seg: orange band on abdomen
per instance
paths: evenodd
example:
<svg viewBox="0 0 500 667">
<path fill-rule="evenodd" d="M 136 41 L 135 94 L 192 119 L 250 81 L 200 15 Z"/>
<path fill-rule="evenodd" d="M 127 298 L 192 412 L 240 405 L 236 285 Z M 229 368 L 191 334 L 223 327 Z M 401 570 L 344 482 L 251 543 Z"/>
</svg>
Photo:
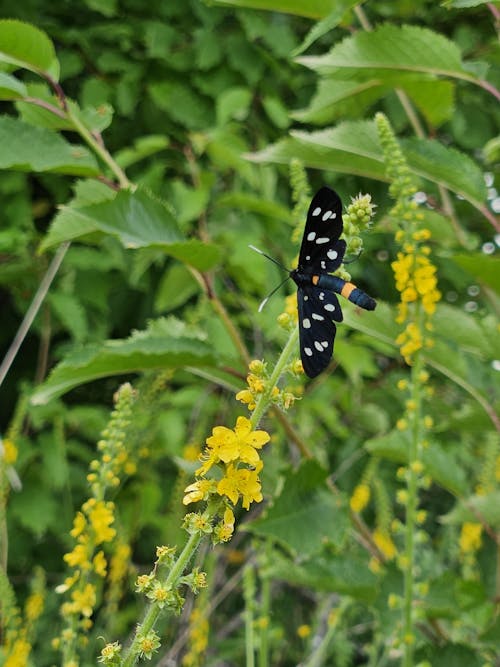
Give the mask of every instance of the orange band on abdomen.
<svg viewBox="0 0 500 667">
<path fill-rule="evenodd" d="M 351 294 L 356 288 L 356 287 L 353 283 L 347 282 L 346 282 L 341 291 L 341 295 L 348 300 Z"/>
<path fill-rule="evenodd" d="M 320 277 L 316 275 L 315 275 L 313 276 L 312 277 L 312 283 L 315 285 L 317 285 Z"/>
</svg>

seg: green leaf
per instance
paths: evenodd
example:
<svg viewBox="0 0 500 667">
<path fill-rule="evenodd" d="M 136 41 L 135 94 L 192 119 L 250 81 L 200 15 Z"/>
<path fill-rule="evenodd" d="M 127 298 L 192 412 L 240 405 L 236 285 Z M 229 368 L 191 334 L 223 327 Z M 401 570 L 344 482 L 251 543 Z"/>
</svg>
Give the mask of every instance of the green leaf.
<svg viewBox="0 0 500 667">
<path fill-rule="evenodd" d="M 15 19 L 0 20 L 0 61 L 18 68 L 23 68 L 38 73 L 45 73 L 57 81 L 59 76 L 60 67 L 55 52 L 53 43 L 44 32 L 32 25 Z"/>
<path fill-rule="evenodd" d="M 27 89 L 24 83 L 9 74 L 0 71 L 0 100 L 8 100 L 17 99 L 27 95 Z"/>
<path fill-rule="evenodd" d="M 183 264 L 175 263 L 165 273 L 160 282 L 155 299 L 155 312 L 170 312 L 184 303 L 200 290 L 200 286 L 191 273 Z"/>
<path fill-rule="evenodd" d="M 291 216 L 289 208 L 272 200 L 265 199 L 261 196 L 253 195 L 248 193 L 232 191 L 221 195 L 216 202 L 217 206 L 234 208 L 238 211 L 248 211 L 262 216 L 279 220 L 286 223 L 290 224 L 291 220 Z"/>
<path fill-rule="evenodd" d="M 500 490 L 482 495 L 473 495 L 461 500 L 450 512 L 441 518 L 442 523 L 455 525 L 467 522 L 474 522 L 483 521 L 496 530 L 500 529 Z"/>
<path fill-rule="evenodd" d="M 118 152 L 115 157 L 118 164 L 124 169 L 148 157 L 164 150 L 169 146 L 169 140 L 167 136 L 163 135 L 145 135 L 134 140 L 132 147 L 125 148 Z"/>
<path fill-rule="evenodd" d="M 432 442 L 422 453 L 422 460 L 426 472 L 431 476 L 434 481 L 453 494 L 458 495 L 466 491 L 467 483 L 464 472 L 457 462 L 452 452 L 448 452 L 436 442 Z M 407 432 L 394 431 L 388 434 L 368 440 L 365 444 L 365 448 L 373 455 L 398 463 L 408 463 L 409 440 L 410 436 Z"/>
<path fill-rule="evenodd" d="M 452 118 L 454 111 L 454 96 L 455 86 L 453 82 L 442 80 L 432 80 L 414 77 L 401 77 L 397 85 L 408 95 L 430 124 L 438 126 Z"/>
<path fill-rule="evenodd" d="M 294 57 L 306 50 L 318 39 L 337 26 L 346 12 L 354 6 L 358 4 L 358 0 L 338 0 L 330 13 L 322 20 L 315 24 L 306 36 L 301 45 L 294 50 L 291 55 Z"/>
<path fill-rule="evenodd" d="M 148 370 L 161 370 L 189 366 L 198 367 L 215 366 L 217 360 L 210 346 L 200 338 L 199 332 L 192 332 L 189 328 L 173 318 L 154 321 L 146 331 L 135 332 L 127 339 L 106 341 L 100 345 L 89 346 L 73 353 L 55 367 L 45 382 L 36 389 L 32 397 L 33 404 L 43 404 L 81 384 L 100 378 L 128 373 L 138 373 Z"/>
<path fill-rule="evenodd" d="M 306 109 L 293 112 L 291 116 L 300 121 L 320 125 L 324 125 L 343 117 L 359 117 L 366 109 L 370 105 L 387 93 L 388 89 L 379 79 L 373 79 L 366 81 L 359 81 L 353 80 L 349 81 L 337 80 L 330 78 L 321 78 L 318 84 L 318 88 L 309 105 Z"/>
<path fill-rule="evenodd" d="M 401 143 L 410 167 L 414 173 L 444 186 L 459 195 L 465 198 L 479 210 L 486 200 L 486 187 L 481 169 L 466 155 L 451 147 L 447 147 L 435 140 L 422 140 L 416 138 L 403 140 Z"/>
<path fill-rule="evenodd" d="M 336 0 L 215 0 L 214 4 L 218 5 L 229 6 L 240 8 L 249 8 L 254 9 L 288 13 L 294 15 L 317 19 L 325 17 L 335 8 Z"/>
<path fill-rule="evenodd" d="M 490 0 L 444 0 L 442 4 L 448 8 L 452 8 L 456 9 L 465 8 L 475 7 L 484 4 L 490 4 Z"/>
<path fill-rule="evenodd" d="M 291 136 L 248 156 L 250 160 L 257 162 L 275 162 L 288 164 L 293 157 L 302 161 L 305 166 L 375 178 L 379 180 L 387 180 L 382 159 L 382 152 L 379 144 L 375 126 L 372 121 L 343 122 L 334 128 L 311 133 L 296 131 L 291 132 Z"/>
<path fill-rule="evenodd" d="M 170 209 L 167 205 L 151 197 L 145 191 L 139 190 L 135 192 L 120 191 L 113 200 L 82 207 L 67 206 L 56 216 L 46 237 L 41 246 L 42 251 L 63 241 L 82 237 L 94 232 L 98 232 L 116 237 L 125 248 L 160 248 L 166 253 L 201 270 L 205 270 L 215 265 L 220 258 L 220 251 L 216 246 L 193 239 L 187 240 L 183 238 Z"/>
<path fill-rule="evenodd" d="M 321 56 L 308 56 L 297 58 L 298 62 L 323 75 L 337 76 L 342 79 L 356 77 L 371 78 L 375 76 L 382 76 L 388 71 L 420 72 L 440 76 L 447 76 L 470 80 L 471 76 L 462 63 L 460 51 L 456 45 L 445 37 L 429 29 L 416 26 L 385 24 L 370 32 L 360 31 L 353 36 L 345 39 L 339 44 L 334 46 L 328 54 Z"/>
<path fill-rule="evenodd" d="M 216 109 L 217 125 L 221 126 L 225 124 L 233 118 L 239 121 L 243 121 L 247 117 L 252 97 L 252 93 L 248 88 L 242 87 L 233 87 L 226 90 L 218 96 L 216 103 Z"/>
<path fill-rule="evenodd" d="M 430 80 L 428 76 L 398 73 L 396 76 L 391 73 L 383 77 L 358 80 L 342 80 L 331 77 L 320 78 L 318 88 L 307 109 L 293 113 L 291 116 L 301 121 L 324 125 L 343 117 L 357 118 L 378 99 L 392 92 L 395 86 L 405 91 L 429 122 L 437 126 L 450 118 L 454 110 L 453 101 L 454 85 L 447 81 Z"/>
<path fill-rule="evenodd" d="M 343 593 L 365 602 L 373 602 L 377 592 L 377 578 L 369 569 L 367 559 L 360 553 L 352 554 L 348 553 L 336 555 L 330 553 L 312 558 L 304 563 L 295 563 L 275 553 L 269 567 L 271 576 L 276 579 L 281 579 L 289 585 L 293 584 L 307 587 L 320 592 L 331 592 Z M 308 535 L 304 524 L 302 532 L 303 536 Z"/>
<path fill-rule="evenodd" d="M 279 542 L 296 554 L 309 555 L 318 551 L 323 547 L 326 539 L 338 545 L 344 541 L 349 526 L 348 509 L 345 500 L 339 496 L 335 496 L 326 488 L 325 481 L 327 472 L 315 462 L 306 462 L 296 471 L 290 471 L 285 480 L 282 492 L 264 517 L 245 525 L 255 534 L 269 537 Z M 307 533 L 304 532 L 304 526 L 308 527 Z M 324 520 L 327 516 L 331 520 Z"/>
<path fill-rule="evenodd" d="M 489 256 L 482 253 L 470 253 L 466 255 L 456 255 L 452 256 L 452 260 L 468 273 L 472 278 L 494 290 L 500 295 L 500 258 L 493 256 Z"/>
<path fill-rule="evenodd" d="M 387 180 L 382 152 L 373 121 L 343 122 L 330 129 L 310 133 L 294 131 L 291 136 L 246 157 L 256 162 L 275 162 L 288 164 L 292 158 L 298 158 L 307 166 L 364 176 L 383 181 Z M 486 188 L 481 170 L 468 156 L 456 150 L 442 145 L 438 141 L 419 139 L 401 140 L 401 146 L 410 167 L 414 174 L 440 184 L 462 196 L 480 211 L 486 198 Z"/>
<path fill-rule="evenodd" d="M 481 656 L 479 651 L 471 649 L 467 644 L 448 644 L 442 647 L 429 644 L 419 651 L 415 657 L 420 665 L 447 665 L 455 667 L 484 667 L 484 660 Z"/>
<path fill-rule="evenodd" d="M 82 176 L 97 176 L 100 172 L 97 164 L 92 154 L 85 147 L 69 144 L 60 135 L 44 128 L 35 127 L 17 119 L 7 116 L 0 116 L 0 144 L 3 148 L 0 152 L 0 169 L 10 169 L 20 171 L 46 172 L 61 173 Z"/>
</svg>

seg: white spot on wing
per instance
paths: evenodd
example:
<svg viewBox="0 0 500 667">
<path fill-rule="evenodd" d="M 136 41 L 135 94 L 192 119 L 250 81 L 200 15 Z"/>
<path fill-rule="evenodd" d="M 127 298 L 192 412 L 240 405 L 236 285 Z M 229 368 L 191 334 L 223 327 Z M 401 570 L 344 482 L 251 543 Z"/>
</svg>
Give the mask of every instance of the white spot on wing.
<svg viewBox="0 0 500 667">
<path fill-rule="evenodd" d="M 324 292 L 320 292 L 319 297 L 319 298 L 322 302 L 324 299 Z"/>
<path fill-rule="evenodd" d="M 309 261 L 311 258 L 311 256 L 309 255 L 306 256 L 306 261 Z"/>
<path fill-rule="evenodd" d="M 306 347 L 304 349 L 305 354 L 310 357 L 314 354 L 313 353 L 311 349 L 312 348 Z"/>
<path fill-rule="evenodd" d="M 321 211 L 321 208 L 319 207 L 317 207 L 313 210 L 312 215 L 312 216 L 316 216 L 320 215 Z"/>
<path fill-rule="evenodd" d="M 333 312 L 335 310 L 335 306 L 332 304 L 329 303 L 324 306 L 324 309 L 330 312 Z"/>
<path fill-rule="evenodd" d="M 323 316 L 313 312 L 312 317 L 314 320 L 323 321 L 325 318 Z"/>
<path fill-rule="evenodd" d="M 314 346 L 319 352 L 323 352 L 323 347 L 321 343 L 317 341 L 314 342 Z"/>
<path fill-rule="evenodd" d="M 332 211 L 328 210 L 323 214 L 322 219 L 324 221 L 325 221 L 332 216 Z"/>
<path fill-rule="evenodd" d="M 325 261 L 321 261 L 321 268 L 326 270 L 326 265 Z"/>
<path fill-rule="evenodd" d="M 327 237 L 320 237 L 316 239 L 316 244 L 322 244 L 327 243 L 331 240 Z"/>
<path fill-rule="evenodd" d="M 309 329 L 311 326 L 310 320 L 308 318 L 304 318 L 302 322 L 304 328 Z"/>
<path fill-rule="evenodd" d="M 304 297 L 304 301 L 308 301 L 309 298 L 306 294 Z"/>
<path fill-rule="evenodd" d="M 307 235 L 307 239 L 308 241 L 312 241 L 314 240 L 316 236 L 316 232 L 312 231 Z"/>
<path fill-rule="evenodd" d="M 329 259 L 334 260 L 338 257 L 338 252 L 332 249 L 330 249 L 329 251 L 328 249 L 327 255 Z"/>
<path fill-rule="evenodd" d="M 328 346 L 328 341 L 322 341 L 321 343 L 324 348 L 326 349 Z"/>
</svg>

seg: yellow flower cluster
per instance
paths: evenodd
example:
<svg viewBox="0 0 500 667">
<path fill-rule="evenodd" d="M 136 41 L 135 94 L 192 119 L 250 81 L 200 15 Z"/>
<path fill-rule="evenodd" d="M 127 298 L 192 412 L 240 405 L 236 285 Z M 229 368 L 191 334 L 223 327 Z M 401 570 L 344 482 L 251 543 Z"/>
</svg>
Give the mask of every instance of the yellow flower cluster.
<svg viewBox="0 0 500 667">
<path fill-rule="evenodd" d="M 350 507 L 353 512 L 359 513 L 363 511 L 368 504 L 371 494 L 369 485 L 365 483 L 359 483 L 355 488 L 350 500 Z"/>
<path fill-rule="evenodd" d="M 248 388 L 241 391 L 236 394 L 236 399 L 247 405 L 248 409 L 252 411 L 255 409 L 258 398 L 266 391 L 268 384 L 266 374 L 266 367 L 265 363 L 259 360 L 254 360 L 250 362 L 249 367 L 250 372 L 247 376 L 247 382 Z M 279 394 L 279 390 L 277 387 L 273 387 L 271 397 L 275 397 Z"/>
<path fill-rule="evenodd" d="M 300 386 L 293 389 L 287 388 L 281 390 L 275 385 L 270 388 L 270 379 L 267 373 L 266 364 L 260 360 L 252 360 L 249 365 L 250 372 L 247 376 L 247 388 L 241 391 L 236 394 L 236 399 L 247 405 L 248 409 L 252 411 L 256 408 L 258 400 L 268 391 L 268 400 L 278 405 L 282 410 L 288 410 L 299 397 L 303 390 Z M 298 359 L 289 364 L 289 370 L 296 375 L 303 373 L 302 362 Z"/>
<path fill-rule="evenodd" d="M 189 639 L 188 643 L 189 649 L 183 658 L 182 663 L 183 667 L 199 667 L 203 662 L 203 658 L 207 647 L 209 626 L 207 615 L 203 613 L 201 609 L 195 608 L 192 612 L 189 621 Z"/>
<path fill-rule="evenodd" d="M 184 490 L 186 494 L 183 501 L 185 505 L 202 500 L 206 500 L 213 495 L 218 495 L 229 500 L 234 507 L 241 498 L 243 508 L 249 509 L 251 502 L 261 502 L 262 496 L 259 475 L 263 465 L 258 452 L 270 439 L 269 433 L 261 430 L 252 430 L 252 425 L 249 419 L 239 416 L 233 430 L 223 426 L 216 426 L 212 431 L 212 435 L 206 439 L 206 448 L 201 457 L 202 465 L 195 473 L 199 479 Z M 204 478 L 214 465 L 218 465 L 223 469 L 223 474 L 219 481 Z M 228 525 L 228 533 L 234 523 L 234 516 L 230 507 L 229 511 L 223 522 Z"/>
<path fill-rule="evenodd" d="M 411 365 L 413 354 L 425 346 L 432 347 L 432 341 L 424 331 L 415 315 L 415 311 L 410 311 L 412 304 L 421 306 L 426 320 L 424 329 L 428 331 L 432 329 L 429 319 L 435 313 L 436 303 L 441 299 L 441 294 L 437 288 L 436 268 L 429 259 L 430 249 L 427 245 L 419 246 L 420 241 L 427 241 L 430 237 L 430 232 L 424 228 L 413 232 L 413 243 L 403 243 L 403 252 L 398 252 L 396 261 L 391 264 L 395 277 L 396 287 L 401 296 L 396 321 L 401 324 L 409 320 L 405 329 L 395 341 L 400 347 L 401 353 L 407 363 Z M 401 241 L 404 237 L 404 232 L 398 232 L 396 239 Z"/>
<path fill-rule="evenodd" d="M 101 587 L 99 581 L 105 578 L 108 572 L 108 563 L 103 547 L 113 542 L 116 536 L 116 530 L 113 526 L 115 519 L 115 507 L 113 502 L 104 500 L 106 493 L 120 483 L 119 473 L 126 472 L 129 461 L 125 447 L 126 441 L 126 432 L 131 420 L 133 404 L 135 400 L 135 393 L 130 384 L 126 383 L 115 393 L 115 409 L 98 445 L 101 455 L 100 460 L 91 461 L 91 472 L 88 476 L 92 494 L 75 515 L 71 535 L 75 541 L 74 549 L 64 555 L 64 560 L 72 571 L 62 584 L 55 589 L 59 593 L 69 593 L 69 599 L 61 605 L 61 611 L 66 627 L 54 641 L 54 645 L 62 651 L 64 656 L 73 655 L 77 641 L 85 640 L 85 636 L 92 623 L 90 619 L 97 603 L 97 594 Z M 118 565 L 119 556 L 117 551 L 113 564 L 113 578 L 114 584 L 119 571 L 123 572 L 123 565 Z M 124 552 L 119 551 L 123 561 Z M 130 549 L 123 544 L 128 554 Z"/>
<path fill-rule="evenodd" d="M 462 526 L 459 542 L 461 552 L 465 554 L 475 552 L 480 549 L 482 542 L 482 524 L 471 522 L 465 522 Z"/>
</svg>

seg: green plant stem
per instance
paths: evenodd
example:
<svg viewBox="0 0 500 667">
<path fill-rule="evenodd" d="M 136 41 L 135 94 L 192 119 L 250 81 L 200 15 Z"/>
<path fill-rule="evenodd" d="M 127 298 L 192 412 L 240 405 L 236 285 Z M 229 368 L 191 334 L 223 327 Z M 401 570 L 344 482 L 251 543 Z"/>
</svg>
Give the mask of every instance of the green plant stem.
<svg viewBox="0 0 500 667">
<path fill-rule="evenodd" d="M 72 123 L 75 129 L 89 146 L 109 168 L 116 177 L 121 188 L 127 189 L 132 186 L 124 171 L 119 166 L 107 150 L 92 134 L 76 115 L 68 107 L 67 114 L 68 119 Z"/>
<path fill-rule="evenodd" d="M 245 604 L 245 610 L 244 614 L 245 622 L 245 648 L 246 658 L 245 667 L 255 667 L 255 644 L 254 621 L 254 609 L 255 605 L 254 601 L 255 593 L 255 574 L 252 565 L 247 565 L 244 570 L 243 579 L 243 585 Z"/>
<path fill-rule="evenodd" d="M 405 549 L 404 588 L 404 604 L 403 638 L 404 652 L 403 667 L 413 667 L 414 647 L 415 640 L 414 613 L 415 555 L 415 531 L 417 527 L 417 522 L 416 518 L 418 506 L 418 480 L 419 474 L 415 465 L 420 458 L 421 438 L 422 402 L 421 381 L 420 376 L 423 366 L 421 350 L 415 354 L 412 370 L 412 388 L 411 399 L 413 403 L 413 407 L 408 456 L 408 468 L 407 489 L 408 495 L 406 509 Z M 422 331 L 423 325 L 420 309 L 416 314 L 416 319 Z"/>
<path fill-rule="evenodd" d="M 152 602 L 146 612 L 142 622 L 138 627 L 134 639 L 128 648 L 125 656 L 120 663 L 121 667 L 131 667 L 136 664 L 139 658 L 139 637 L 142 635 L 147 635 L 153 628 L 163 610 L 158 603 Z M 186 566 L 193 556 L 203 536 L 197 532 L 190 535 L 188 540 L 176 562 L 170 571 L 165 583 L 165 587 L 175 588 L 177 581 L 181 576 Z"/>
<path fill-rule="evenodd" d="M 285 367 L 297 346 L 298 334 L 298 327 L 295 327 L 290 336 L 288 341 L 283 349 L 271 375 L 266 391 L 260 396 L 251 417 L 252 428 L 255 429 L 258 425 L 264 413 L 268 407 L 271 401 L 271 397 L 273 389 L 277 384 L 282 373 Z"/>
<path fill-rule="evenodd" d="M 265 549 L 262 562 L 260 564 L 261 593 L 260 616 L 262 623 L 260 627 L 258 663 L 258 667 L 269 667 L 269 634 L 270 620 L 271 598 L 271 585 L 270 578 L 268 574 L 268 567 L 272 549 L 272 543 L 268 540 L 265 544 Z"/>
</svg>

